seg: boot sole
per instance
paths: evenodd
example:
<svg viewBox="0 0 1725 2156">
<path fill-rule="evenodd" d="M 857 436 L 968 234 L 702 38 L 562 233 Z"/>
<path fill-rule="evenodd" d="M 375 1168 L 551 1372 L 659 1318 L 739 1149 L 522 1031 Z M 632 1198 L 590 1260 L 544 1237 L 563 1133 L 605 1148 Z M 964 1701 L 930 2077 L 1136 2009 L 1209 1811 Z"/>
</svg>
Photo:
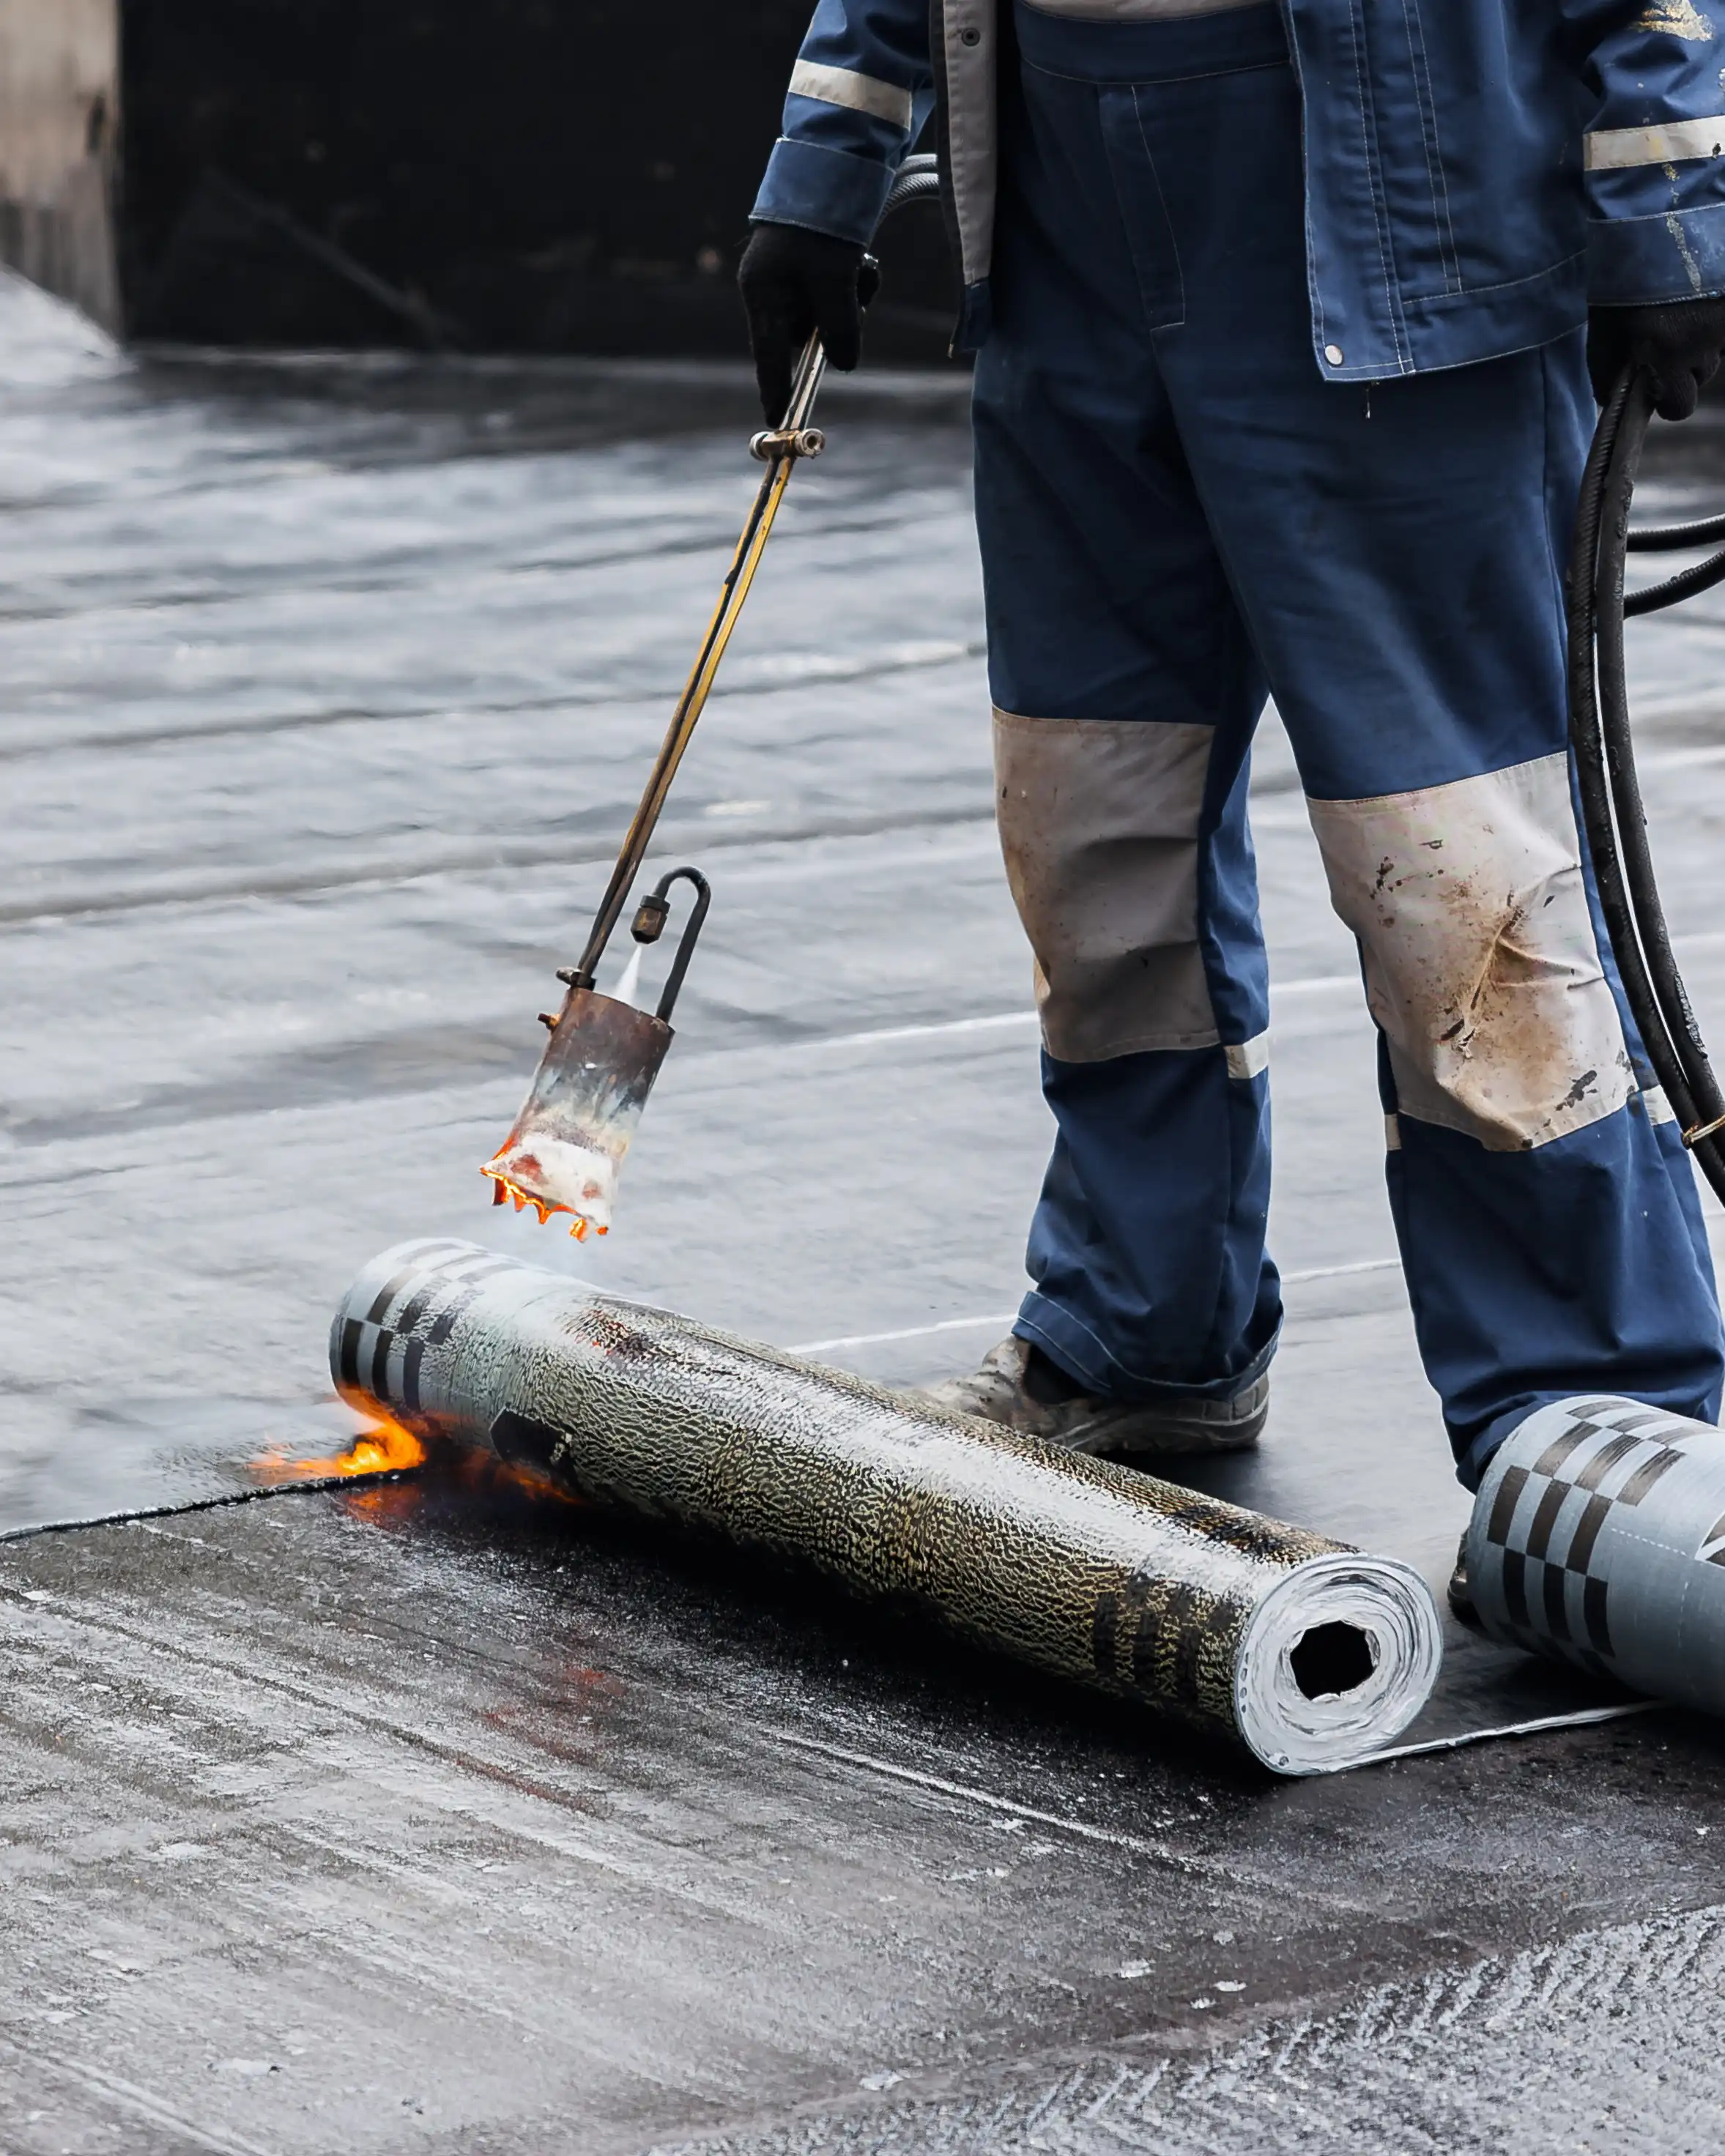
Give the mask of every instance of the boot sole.
<svg viewBox="0 0 1725 2156">
<path fill-rule="evenodd" d="M 1102 1412 L 1065 1430 L 1037 1429 L 1012 1416 L 990 1414 L 983 1403 L 943 1396 L 945 1386 L 908 1390 L 902 1396 L 911 1402 L 1034 1439 L 1053 1450 L 1093 1456 L 1122 1455 L 1143 1459 L 1193 1457 L 1241 1451 L 1255 1447 L 1268 1417 L 1268 1389 L 1260 1381 L 1255 1407 L 1230 1418 L 1183 1412 L 1176 1406 L 1159 1409 L 1147 1404 L 1106 1404 Z"/>
<path fill-rule="evenodd" d="M 1155 1457 L 1175 1458 L 1243 1451 L 1255 1448 L 1268 1415 L 1263 1412 L 1232 1429 L 1213 1424 L 1165 1423 L 1153 1429 L 1135 1430 L 1105 1424 L 1045 1440 L 1060 1449 L 1099 1457 L 1116 1455 L 1139 1459 Z"/>
</svg>

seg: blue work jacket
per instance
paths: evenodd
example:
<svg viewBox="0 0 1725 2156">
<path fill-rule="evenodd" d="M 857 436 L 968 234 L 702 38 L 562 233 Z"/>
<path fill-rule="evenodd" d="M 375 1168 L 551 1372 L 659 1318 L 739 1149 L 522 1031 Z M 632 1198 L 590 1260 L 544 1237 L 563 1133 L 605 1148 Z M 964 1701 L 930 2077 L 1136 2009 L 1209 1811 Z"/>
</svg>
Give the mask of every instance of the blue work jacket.
<svg viewBox="0 0 1725 2156">
<path fill-rule="evenodd" d="M 1581 323 L 1589 303 L 1629 304 L 1725 293 L 1725 0 L 1280 0 L 1302 98 L 1308 263 L 1316 363 L 1332 379 L 1372 380 L 1467 363 L 1550 341 Z M 939 99 L 944 176 L 966 289 L 958 343 L 974 346 L 986 336 L 996 156 L 996 81 L 1008 0 L 818 0 L 753 217 L 867 241 L 898 163 Z"/>
</svg>

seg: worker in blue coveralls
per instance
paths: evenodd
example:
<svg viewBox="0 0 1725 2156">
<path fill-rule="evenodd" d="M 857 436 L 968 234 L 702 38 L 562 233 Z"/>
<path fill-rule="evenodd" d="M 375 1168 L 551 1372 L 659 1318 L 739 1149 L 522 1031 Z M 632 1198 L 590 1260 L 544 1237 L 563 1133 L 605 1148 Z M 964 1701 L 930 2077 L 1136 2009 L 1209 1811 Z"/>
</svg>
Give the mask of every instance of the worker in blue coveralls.
<svg viewBox="0 0 1725 2156">
<path fill-rule="evenodd" d="M 986 588 L 999 819 L 1010 885 L 1034 952 L 1055 1147 L 1029 1239 L 1029 1290 L 1010 1338 L 934 1399 L 1074 1450 L 1151 1455 L 1249 1446 L 1263 1427 L 1282 1304 L 1265 1240 L 1270 1170 L 1266 974 L 1247 819 L 1248 747 L 1268 693 L 1291 737 L 1336 911 L 1356 937 L 1379 1049 L 1389 1188 L 1420 1348 L 1466 1486 L 1536 1405 L 1599 1391 L 1716 1421 L 1724 1365 L 1720 1317 L 1690 1161 L 1624 1008 L 1579 840 L 1568 752 L 1562 578 L 1594 402 L 1628 358 L 1651 368 L 1662 416 L 1686 418 L 1725 348 L 1725 0 L 820 0 L 796 65 L 740 275 L 768 422 L 782 417 L 796 350 L 813 328 L 839 367 L 859 358 L 858 272 L 896 167 L 932 110 L 964 294 L 958 343 L 975 351 L 976 504 Z"/>
</svg>

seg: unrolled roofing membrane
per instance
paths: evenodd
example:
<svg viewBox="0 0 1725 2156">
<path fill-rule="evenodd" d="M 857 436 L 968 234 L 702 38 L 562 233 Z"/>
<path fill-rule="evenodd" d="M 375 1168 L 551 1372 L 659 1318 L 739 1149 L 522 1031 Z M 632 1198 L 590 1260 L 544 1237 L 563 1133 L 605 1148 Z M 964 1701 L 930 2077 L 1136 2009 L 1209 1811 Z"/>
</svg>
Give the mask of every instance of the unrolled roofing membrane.
<svg viewBox="0 0 1725 2156">
<path fill-rule="evenodd" d="M 1553 1656 L 1656 1698 L 1725 1714 L 1725 1435 L 1717 1428 L 1618 1397 L 1577 1397 L 1541 1409 L 1522 1423 L 1496 1455 L 1476 1498 L 1466 1541 L 1470 1582 L 1482 1624 L 1497 1638 Z"/>
<path fill-rule="evenodd" d="M 580 1495 L 817 1566 L 860 1594 L 908 1599 L 988 1647 L 1231 1738 L 1276 1772 L 1304 1775 L 1347 1768 L 1380 1752 L 1426 1702 L 1441 1660 L 1440 1625 L 1430 1591 L 1414 1570 L 1110 1462 L 1065 1455 L 963 1417 L 922 1409 L 881 1387 L 585 1287 L 576 1281 L 460 1241 L 418 1241 L 388 1250 L 360 1275 L 335 1318 L 330 1353 L 339 1390 L 355 1406 L 379 1409 L 424 1437 L 492 1451 Z"/>
</svg>

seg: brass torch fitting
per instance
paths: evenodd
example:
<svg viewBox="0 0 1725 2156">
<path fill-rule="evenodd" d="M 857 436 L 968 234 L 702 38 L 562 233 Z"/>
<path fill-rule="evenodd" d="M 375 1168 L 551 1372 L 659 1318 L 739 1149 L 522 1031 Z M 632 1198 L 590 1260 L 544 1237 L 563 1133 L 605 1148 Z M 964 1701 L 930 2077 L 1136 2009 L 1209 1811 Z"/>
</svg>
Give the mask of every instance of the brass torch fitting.
<svg viewBox="0 0 1725 2156">
<path fill-rule="evenodd" d="M 824 430 L 812 427 L 768 429 L 757 432 L 750 441 L 750 454 L 758 460 L 769 463 L 783 457 L 798 458 L 819 456 L 827 444 Z"/>
</svg>

